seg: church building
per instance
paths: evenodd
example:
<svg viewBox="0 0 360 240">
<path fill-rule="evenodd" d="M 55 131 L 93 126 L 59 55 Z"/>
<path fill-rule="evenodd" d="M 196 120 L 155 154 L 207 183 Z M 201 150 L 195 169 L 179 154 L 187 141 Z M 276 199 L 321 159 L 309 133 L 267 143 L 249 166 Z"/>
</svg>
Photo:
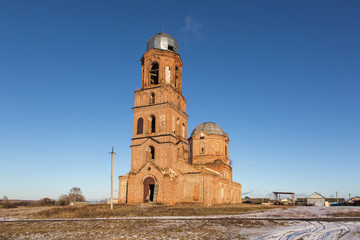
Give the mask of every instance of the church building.
<svg viewBox="0 0 360 240">
<path fill-rule="evenodd" d="M 186 203 L 209 205 L 228 203 L 241 203 L 241 184 L 232 181 L 232 169 L 229 163 L 229 136 L 216 123 L 208 122 L 202 123 L 195 128 L 187 140 L 187 127 L 186 100 L 182 93 L 182 64 L 177 41 L 170 35 L 166 33 L 158 33 L 148 41 L 145 52 L 141 60 L 141 88 L 135 91 L 135 101 L 133 109 L 133 133 L 131 149 L 131 168 L 129 173 L 119 178 L 118 202 L 130 204 L 155 203 L 170 205 Z"/>
</svg>

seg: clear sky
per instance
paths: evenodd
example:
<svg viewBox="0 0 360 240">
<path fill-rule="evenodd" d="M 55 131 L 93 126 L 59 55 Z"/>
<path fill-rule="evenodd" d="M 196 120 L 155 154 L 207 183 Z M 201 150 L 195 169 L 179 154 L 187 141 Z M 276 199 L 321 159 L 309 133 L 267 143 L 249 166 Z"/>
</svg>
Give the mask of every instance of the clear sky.
<svg viewBox="0 0 360 240">
<path fill-rule="evenodd" d="M 145 51 L 147 41 L 154 35 L 164 30 L 178 40 L 183 63 L 183 94 L 187 100 L 188 134 L 199 124 L 206 121 L 216 122 L 230 137 L 230 157 L 233 162 L 233 179 L 243 185 L 243 196 L 266 197 L 273 191 L 292 191 L 304 197 L 316 191 L 327 197 L 335 196 L 337 190 L 341 197 L 360 195 L 359 177 L 360 161 L 360 1 L 303 0 L 273 1 L 77 1 L 20 1 L 1 0 L 0 5 L 0 198 L 5 195 L 12 199 L 24 199 L 57 198 L 75 186 L 80 187 L 87 199 L 102 199 L 110 197 L 110 147 L 115 146 L 114 171 L 114 189 L 117 196 L 117 176 L 126 174 L 130 169 L 130 149 L 132 133 L 132 110 L 135 90 L 140 88 L 141 70 L 140 60 Z"/>
</svg>

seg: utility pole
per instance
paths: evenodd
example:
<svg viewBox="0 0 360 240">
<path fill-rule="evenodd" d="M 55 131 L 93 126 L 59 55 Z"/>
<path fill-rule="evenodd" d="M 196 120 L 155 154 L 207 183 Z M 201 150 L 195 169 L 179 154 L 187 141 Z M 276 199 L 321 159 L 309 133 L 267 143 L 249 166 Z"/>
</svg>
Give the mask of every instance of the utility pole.
<svg viewBox="0 0 360 240">
<path fill-rule="evenodd" d="M 338 197 L 338 192 L 336 190 L 336 194 L 337 204 L 339 202 Z"/>
<path fill-rule="evenodd" d="M 111 153 L 111 200 L 110 198 L 111 204 L 111 208 L 113 211 L 113 157 L 114 153 L 116 156 L 116 153 L 114 151 L 114 147 L 112 147 L 112 152 L 109 152 L 110 155 Z"/>
</svg>

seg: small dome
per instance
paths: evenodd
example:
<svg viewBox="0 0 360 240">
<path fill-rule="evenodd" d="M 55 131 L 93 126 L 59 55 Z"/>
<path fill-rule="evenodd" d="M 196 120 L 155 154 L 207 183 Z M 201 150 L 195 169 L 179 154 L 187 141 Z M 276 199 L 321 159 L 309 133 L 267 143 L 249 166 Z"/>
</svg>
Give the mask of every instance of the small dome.
<svg viewBox="0 0 360 240">
<path fill-rule="evenodd" d="M 155 35 L 147 42 L 146 52 L 147 51 L 153 48 L 169 51 L 179 54 L 179 50 L 177 41 L 169 34 L 165 33 L 159 33 Z"/>
<path fill-rule="evenodd" d="M 197 134 L 198 132 L 203 131 L 209 134 L 213 134 L 226 136 L 225 132 L 215 123 L 211 122 L 204 122 L 197 126 L 192 132 L 190 136 L 191 137 Z"/>
</svg>

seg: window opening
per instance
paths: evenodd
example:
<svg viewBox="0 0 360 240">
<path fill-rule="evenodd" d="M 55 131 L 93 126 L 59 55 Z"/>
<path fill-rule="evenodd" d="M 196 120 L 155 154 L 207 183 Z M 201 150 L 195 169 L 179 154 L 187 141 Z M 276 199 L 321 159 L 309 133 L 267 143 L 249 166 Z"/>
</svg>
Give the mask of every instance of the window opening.
<svg viewBox="0 0 360 240">
<path fill-rule="evenodd" d="M 176 123 L 176 135 L 178 135 L 179 137 L 180 133 L 180 120 L 181 119 L 177 118 Z"/>
<path fill-rule="evenodd" d="M 227 146 L 225 146 L 225 155 L 227 156 L 228 155 L 227 150 Z"/>
<path fill-rule="evenodd" d="M 168 50 L 174 51 L 172 50 L 174 50 L 174 46 L 170 45 L 168 45 Z"/>
<path fill-rule="evenodd" d="M 153 146 L 149 146 L 150 150 L 150 159 L 153 160 L 155 156 L 155 150 Z"/>
<path fill-rule="evenodd" d="M 151 93 L 150 98 L 150 104 L 155 104 L 155 93 Z"/>
<path fill-rule="evenodd" d="M 175 80 L 174 85 L 176 89 L 177 85 L 177 84 L 180 73 L 179 72 L 179 68 L 177 65 L 175 68 Z"/>
<path fill-rule="evenodd" d="M 151 117 L 151 133 L 155 133 L 155 117 L 153 114 Z"/>
<path fill-rule="evenodd" d="M 137 127 L 137 134 L 142 134 L 143 132 L 143 118 L 139 118 L 138 120 Z"/>
<path fill-rule="evenodd" d="M 150 66 L 150 84 L 158 84 L 159 82 L 158 83 L 159 75 L 159 64 L 157 62 L 153 62 Z"/>
</svg>

